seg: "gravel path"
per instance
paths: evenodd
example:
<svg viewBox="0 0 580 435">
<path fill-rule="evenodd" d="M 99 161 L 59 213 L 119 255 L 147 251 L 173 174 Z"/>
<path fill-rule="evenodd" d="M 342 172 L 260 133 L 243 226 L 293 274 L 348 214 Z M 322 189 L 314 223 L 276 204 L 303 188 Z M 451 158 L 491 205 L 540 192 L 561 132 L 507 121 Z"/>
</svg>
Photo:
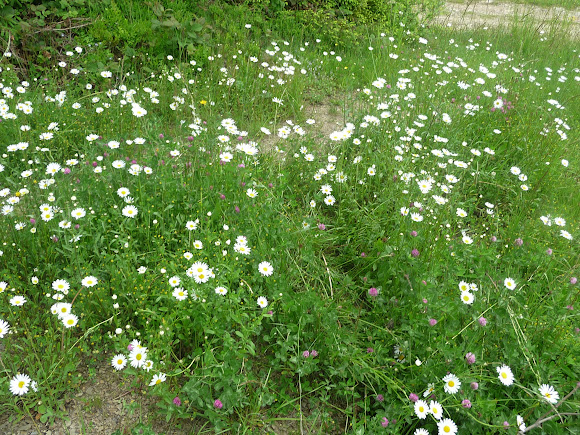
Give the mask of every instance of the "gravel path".
<svg viewBox="0 0 580 435">
<path fill-rule="evenodd" d="M 537 25 L 538 32 L 543 31 L 547 34 L 552 26 L 562 27 L 570 25 L 570 36 L 575 39 L 580 39 L 580 8 L 569 10 L 558 7 L 547 8 L 538 6 L 496 2 L 492 0 L 484 1 L 470 1 L 466 3 L 455 3 L 447 2 L 444 10 L 437 19 L 438 23 L 460 29 L 469 29 L 489 27 L 508 27 L 516 14 L 522 19 L 532 19 Z"/>
</svg>

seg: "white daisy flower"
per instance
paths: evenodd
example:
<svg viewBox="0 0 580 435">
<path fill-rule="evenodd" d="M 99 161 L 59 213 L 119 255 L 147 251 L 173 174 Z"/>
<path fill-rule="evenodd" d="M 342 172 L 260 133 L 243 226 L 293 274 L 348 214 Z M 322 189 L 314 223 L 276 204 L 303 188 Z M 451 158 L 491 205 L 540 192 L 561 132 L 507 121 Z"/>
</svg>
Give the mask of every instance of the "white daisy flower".
<svg viewBox="0 0 580 435">
<path fill-rule="evenodd" d="M 429 406 L 426 401 L 422 400 L 417 400 L 415 403 L 414 407 L 414 411 L 416 415 L 419 419 L 425 419 L 430 412 L 430 410 Z"/>
<path fill-rule="evenodd" d="M 440 420 L 442 418 L 443 414 L 443 409 L 441 405 L 437 402 L 435 401 L 431 401 L 430 404 L 430 412 L 436 420 Z"/>
<path fill-rule="evenodd" d="M 449 394 L 454 394 L 458 392 L 461 385 L 459 378 L 453 374 L 447 374 L 443 379 L 444 383 L 445 381 L 444 390 Z"/>
<path fill-rule="evenodd" d="M 129 206 L 125 206 L 122 210 L 122 213 L 125 217 L 134 218 L 136 217 L 138 213 L 138 209 L 135 206 L 131 205 L 127 205 Z"/>
<path fill-rule="evenodd" d="M 504 281 L 504 286 L 510 290 L 514 290 L 515 289 L 517 285 L 515 281 L 511 278 L 506 278 Z"/>
<path fill-rule="evenodd" d="M 461 293 L 461 299 L 464 304 L 471 305 L 474 301 L 474 295 L 468 291 L 465 291 Z"/>
<path fill-rule="evenodd" d="M 274 270 L 272 266 L 269 262 L 265 261 L 264 261 L 260 263 L 259 262 L 258 268 L 260 273 L 264 276 L 270 276 L 272 275 Z"/>
<path fill-rule="evenodd" d="M 68 328 L 74 327 L 78 322 L 78 318 L 75 314 L 70 313 L 65 315 L 62 318 L 62 322 L 65 327 Z"/>
<path fill-rule="evenodd" d="M 513 384 L 514 380 L 514 376 L 509 366 L 505 365 L 500 366 L 502 367 L 497 367 L 496 369 L 498 373 L 498 377 L 500 381 L 504 385 L 509 386 Z"/>
<path fill-rule="evenodd" d="M 215 293 L 222 296 L 225 296 L 227 293 L 228 292 L 226 288 L 222 286 L 219 286 L 215 288 Z"/>
<path fill-rule="evenodd" d="M 260 308 L 265 308 L 268 304 L 268 302 L 266 298 L 262 296 L 257 299 L 257 303 Z"/>
<path fill-rule="evenodd" d="M 557 403 L 559 399 L 559 395 L 557 391 L 551 386 L 547 384 L 543 384 L 539 387 L 539 391 L 546 401 L 552 404 L 556 404 Z"/>
<path fill-rule="evenodd" d="M 92 276 L 88 276 L 84 278 L 81 283 L 84 287 L 92 287 L 98 284 L 98 281 L 96 277 Z"/>
<path fill-rule="evenodd" d="M 149 385 L 150 386 L 154 386 L 159 384 L 165 381 L 166 379 L 166 375 L 162 373 L 158 374 L 155 374 L 152 379 Z"/>
<path fill-rule="evenodd" d="M 112 359 L 111 363 L 113 367 L 117 370 L 122 370 L 127 364 L 127 358 L 122 354 L 116 354 Z"/>
<path fill-rule="evenodd" d="M 31 382 L 31 378 L 27 375 L 23 374 L 18 374 L 12 378 L 10 382 L 10 391 L 15 395 L 23 395 L 28 392 L 28 388 Z"/>
<path fill-rule="evenodd" d="M 139 368 L 143 366 L 147 358 L 147 348 L 139 346 L 135 346 L 129 355 L 129 359 L 132 367 Z"/>
<path fill-rule="evenodd" d="M 175 288 L 172 294 L 178 301 L 182 301 L 186 299 L 188 295 L 188 291 L 180 287 L 176 287 L 178 288 Z"/>
</svg>

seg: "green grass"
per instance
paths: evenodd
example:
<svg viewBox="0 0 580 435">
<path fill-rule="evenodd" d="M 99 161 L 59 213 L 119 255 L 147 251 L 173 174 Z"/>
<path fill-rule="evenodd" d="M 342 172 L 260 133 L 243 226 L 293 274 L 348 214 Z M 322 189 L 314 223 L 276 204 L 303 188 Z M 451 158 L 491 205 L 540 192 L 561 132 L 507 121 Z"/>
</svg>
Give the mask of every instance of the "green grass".
<svg viewBox="0 0 580 435">
<path fill-rule="evenodd" d="M 93 70 L 95 58 L 104 58 L 103 47 L 83 46 L 83 53 L 55 59 L 55 67 L 23 86 L 10 57 L 2 58 L 0 77 L 4 94 L 2 123 L 0 261 L 0 318 L 10 325 L 1 359 L 0 409 L 18 416 L 40 411 L 42 423 L 63 417 L 60 401 L 76 391 L 79 361 L 102 354 L 113 366 L 128 359 L 137 367 L 138 341 L 151 370 L 120 364 L 127 379 L 157 397 L 160 417 L 175 422 L 195 418 L 208 433 L 275 431 L 279 422 L 324 433 L 384 433 L 384 418 L 391 433 L 412 434 L 421 427 L 437 433 L 435 417 L 417 418 L 411 399 L 433 386 L 436 399 L 463 433 L 498 433 L 506 421 L 514 432 L 519 414 L 529 426 L 553 408 L 539 393 L 542 383 L 553 386 L 561 398 L 573 390 L 578 379 L 578 295 L 580 210 L 577 206 L 580 106 L 575 104 L 580 78 L 577 48 L 556 28 L 539 37 L 532 22 L 520 22 L 505 33 L 479 30 L 463 32 L 432 28 L 419 35 L 399 29 L 385 35 L 362 29 L 367 36 L 346 49 L 300 35 L 286 16 L 267 23 L 244 7 L 227 9 L 243 18 L 232 24 L 216 8 L 206 10 L 214 44 L 199 45 L 195 55 L 172 60 L 162 57 L 125 69 L 121 60 Z M 546 433 L 573 433 L 579 396 L 573 394 L 557 409 L 563 416 L 544 423 Z M 38 384 L 21 395 L 11 394 L 9 384 L 21 372 Z M 337 109 L 331 121 L 307 115 L 318 104 Z M 496 370 L 506 364 L 514 374 L 514 384 L 504 386 Z M 316 134 L 341 115 L 346 123 L 334 133 Z M 71 329 L 55 313 L 64 310 L 77 316 Z M 450 373 L 458 377 L 461 391 L 442 380 Z M 71 288 L 58 292 L 55 281 L 64 279 Z M 97 396 L 84 406 L 97 409 L 101 400 Z M 17 307 L 15 296 L 24 296 L 27 302 Z M 472 289 L 465 295 L 459 291 L 466 282 Z M 51 162 L 61 166 L 50 174 Z"/>
</svg>

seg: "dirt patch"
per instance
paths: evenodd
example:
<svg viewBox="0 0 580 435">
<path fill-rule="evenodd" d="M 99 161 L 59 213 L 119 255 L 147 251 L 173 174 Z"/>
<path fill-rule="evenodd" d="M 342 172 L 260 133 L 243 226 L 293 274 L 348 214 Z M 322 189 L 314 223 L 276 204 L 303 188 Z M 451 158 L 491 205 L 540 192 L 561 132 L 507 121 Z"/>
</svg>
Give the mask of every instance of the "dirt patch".
<svg viewBox="0 0 580 435">
<path fill-rule="evenodd" d="M 335 131 L 339 131 L 343 129 L 345 125 L 344 116 L 341 109 L 337 106 L 328 102 L 323 102 L 323 103 L 306 107 L 304 109 L 305 114 L 316 121 L 316 123 L 308 128 L 315 136 L 321 136 L 327 139 L 331 133 Z"/>
<path fill-rule="evenodd" d="M 80 369 L 87 380 L 81 386 L 74 396 L 63 403 L 66 419 L 56 421 L 52 425 L 44 424 L 35 418 L 41 417 L 33 413 L 35 421 L 29 418 L 14 422 L 9 421 L 9 416 L 0 420 L 0 435 L 109 435 L 117 431 L 123 434 L 130 434 L 132 429 L 141 423 L 145 426 L 150 425 L 156 433 L 163 433 L 169 435 L 188 434 L 196 429 L 195 422 L 175 423 L 166 423 L 164 419 L 156 415 L 155 399 L 148 395 L 147 386 L 131 386 L 131 378 L 115 371 L 107 362 L 101 362 L 90 376 L 87 368 Z"/>
<path fill-rule="evenodd" d="M 530 19 L 537 24 L 537 31 L 549 32 L 554 26 L 561 27 L 570 27 L 570 38 L 580 39 L 580 9 L 568 10 L 558 7 L 551 8 L 528 5 L 490 1 L 459 3 L 446 3 L 444 10 L 436 20 L 437 23 L 459 29 L 472 29 L 488 27 L 508 27 L 516 15 L 522 19 Z"/>
<path fill-rule="evenodd" d="M 314 119 L 315 123 L 311 125 L 301 125 L 308 135 L 315 138 L 316 142 L 321 145 L 328 141 L 329 137 L 332 132 L 342 130 L 345 126 L 345 122 L 341 107 L 326 100 L 319 104 L 315 104 L 303 107 L 303 111 L 307 119 Z M 272 134 L 266 136 L 260 140 L 260 148 L 261 152 L 267 154 L 275 152 L 276 147 L 280 146 L 283 150 L 287 149 L 286 143 L 287 139 L 283 139 L 278 136 L 276 131 L 272 131 Z M 291 132 L 290 137 L 294 137 L 297 133 Z M 320 146 L 317 150 L 321 150 Z M 283 126 L 280 123 L 279 127 Z"/>
</svg>

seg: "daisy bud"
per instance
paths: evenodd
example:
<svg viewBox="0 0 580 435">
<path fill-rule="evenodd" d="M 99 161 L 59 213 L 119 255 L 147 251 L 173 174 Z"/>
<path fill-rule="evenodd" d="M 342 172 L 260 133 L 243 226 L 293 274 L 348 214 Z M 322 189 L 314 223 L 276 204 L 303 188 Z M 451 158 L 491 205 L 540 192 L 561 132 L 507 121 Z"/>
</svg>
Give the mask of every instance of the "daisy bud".
<svg viewBox="0 0 580 435">
<path fill-rule="evenodd" d="M 218 399 L 217 398 L 214 402 L 214 407 L 218 409 L 222 409 L 223 407 L 223 403 Z"/>
<path fill-rule="evenodd" d="M 479 387 L 477 382 L 472 382 L 470 385 L 472 390 L 478 390 Z"/>
<path fill-rule="evenodd" d="M 409 396 L 409 400 L 413 402 L 417 402 L 418 398 L 419 399 L 417 394 L 413 393 L 412 392 Z"/>
<path fill-rule="evenodd" d="M 429 321 L 430 326 L 435 326 L 437 324 L 437 320 L 432 318 Z"/>
<path fill-rule="evenodd" d="M 577 282 L 577 278 L 575 277 L 571 277 L 570 279 L 570 283 L 571 285 L 575 285 Z"/>
</svg>

